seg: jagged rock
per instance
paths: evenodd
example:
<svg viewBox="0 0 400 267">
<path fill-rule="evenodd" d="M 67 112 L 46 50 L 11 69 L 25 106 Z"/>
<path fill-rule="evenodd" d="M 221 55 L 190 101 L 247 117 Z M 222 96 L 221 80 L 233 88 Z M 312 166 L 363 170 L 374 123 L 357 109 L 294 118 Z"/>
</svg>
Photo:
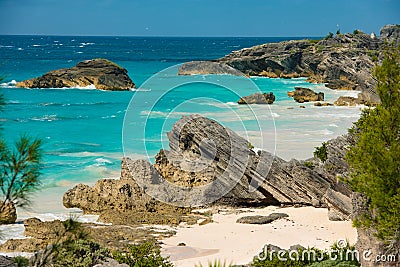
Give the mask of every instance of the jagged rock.
<svg viewBox="0 0 400 267">
<path fill-rule="evenodd" d="M 398 45 L 400 42 L 400 25 L 386 25 L 380 29 L 380 38 L 387 41 L 389 43 L 393 43 Z"/>
<path fill-rule="evenodd" d="M 178 74 L 181 75 L 204 74 L 227 74 L 239 76 L 243 76 L 244 74 L 228 65 L 224 63 L 215 62 L 207 61 L 191 61 L 193 62 L 188 62 L 182 65 L 178 70 Z"/>
<path fill-rule="evenodd" d="M 237 103 L 240 104 L 272 104 L 275 100 L 275 95 L 271 92 L 269 93 L 256 93 L 248 96 L 242 97 L 238 101 Z"/>
<path fill-rule="evenodd" d="M 0 266 L 5 267 L 14 267 L 18 266 L 12 261 L 12 258 L 0 255 Z"/>
<path fill-rule="evenodd" d="M 64 88 L 85 87 L 94 85 L 96 89 L 107 90 L 129 90 L 136 87 L 127 74 L 127 70 L 108 60 L 104 59 L 94 59 L 80 62 L 75 66 L 71 68 L 62 69 L 51 71 L 40 77 L 16 83 L 16 87 L 31 88 Z"/>
<path fill-rule="evenodd" d="M 0 211 L 0 225 L 3 224 L 12 224 L 16 222 L 17 218 L 17 214 L 15 206 L 12 202 L 10 202 L 6 203 L 3 207 L 3 203 L 4 202 L 0 201 L 0 207 L 2 207 Z"/>
<path fill-rule="evenodd" d="M 324 196 L 324 202 L 327 203 L 328 207 L 328 214 L 329 220 L 334 221 L 339 221 L 350 220 L 351 218 L 352 207 L 351 204 L 351 198 L 337 191 L 331 190 L 333 189 L 328 189 L 325 195 Z"/>
<path fill-rule="evenodd" d="M 324 101 L 324 93 L 321 92 L 317 93 L 310 89 L 309 88 L 295 87 L 295 91 L 291 92 L 288 93 L 288 96 L 293 97 L 296 102 L 300 103 L 316 101 Z"/>
<path fill-rule="evenodd" d="M 267 216 L 257 216 L 259 215 L 253 216 L 247 216 L 239 218 L 236 222 L 236 223 L 249 224 L 268 224 L 276 220 L 283 218 L 289 217 L 290 216 L 284 213 L 273 213 Z"/>
<path fill-rule="evenodd" d="M 334 105 L 339 106 L 357 106 L 355 105 L 365 104 L 365 103 L 362 99 L 358 98 L 351 97 L 347 96 L 340 96 L 334 103 Z"/>
<path fill-rule="evenodd" d="M 251 148 L 249 142 L 215 121 L 196 115 L 190 115 L 178 120 L 168 134 L 170 150 L 161 150 L 157 156 L 154 166 L 143 160 L 134 161 L 123 159 L 121 180 L 102 179 L 92 187 L 79 185 L 64 194 L 63 202 L 66 207 L 75 207 L 83 209 L 85 213 L 101 214 L 100 218 L 104 221 L 124 222 L 129 214 L 138 218 L 133 221 L 146 222 L 146 216 L 162 218 L 173 223 L 179 222 L 190 209 L 181 206 L 191 207 L 213 205 L 242 206 L 278 204 L 291 205 L 310 205 L 326 207 L 325 196 L 328 189 L 349 195 L 350 194 L 339 186 L 336 177 L 318 168 L 310 169 L 297 160 L 285 161 L 266 151 L 254 152 Z"/>
<path fill-rule="evenodd" d="M 376 83 L 371 74 L 375 65 L 374 60 L 382 60 L 383 51 L 387 42 L 400 43 L 399 32 L 400 25 L 389 25 L 382 28 L 380 38 L 373 38 L 369 35 L 361 32 L 357 34 L 340 34 L 326 40 L 315 41 L 309 40 L 288 41 L 277 43 L 269 43 L 235 51 L 215 62 L 226 64 L 247 75 L 254 76 L 265 76 L 273 78 L 280 78 L 307 77 L 309 82 L 325 83 L 327 87 L 334 89 L 351 90 L 358 90 L 363 92 L 358 97 L 372 104 L 376 104 L 380 102 L 379 98 L 375 90 Z M 206 74 L 205 68 L 196 69 L 196 64 L 191 63 L 190 74 Z M 181 68 L 186 68 L 185 63 Z"/>
</svg>

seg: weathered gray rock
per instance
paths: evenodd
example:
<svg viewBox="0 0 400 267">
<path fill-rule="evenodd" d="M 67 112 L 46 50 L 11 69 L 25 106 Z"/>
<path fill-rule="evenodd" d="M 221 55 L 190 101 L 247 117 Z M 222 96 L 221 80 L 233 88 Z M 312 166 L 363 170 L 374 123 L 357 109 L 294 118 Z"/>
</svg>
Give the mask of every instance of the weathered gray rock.
<svg viewBox="0 0 400 267">
<path fill-rule="evenodd" d="M 0 255 L 0 266 L 3 267 L 14 267 L 18 266 L 12 261 L 12 258 Z"/>
<path fill-rule="evenodd" d="M 31 88 L 64 88 L 85 87 L 94 85 L 96 89 L 117 91 L 122 90 L 129 90 L 136 87 L 127 74 L 127 70 L 108 60 L 104 59 L 94 59 L 80 62 L 75 66 L 71 68 L 62 69 L 51 71 L 40 77 L 16 83 L 16 87 Z"/>
<path fill-rule="evenodd" d="M 16 222 L 17 218 L 17 214 L 15 206 L 12 202 L 8 202 L 4 206 L 2 201 L 0 201 L 0 225 L 3 224 L 12 224 Z"/>
<path fill-rule="evenodd" d="M 153 214 L 162 223 L 168 222 L 166 218 L 172 214 L 179 214 L 174 218 L 179 224 L 179 218 L 190 210 L 181 207 L 205 206 L 214 204 L 232 206 L 267 205 L 271 204 L 298 205 L 312 205 L 318 207 L 326 207 L 330 204 L 341 203 L 335 198 L 328 203 L 326 195 L 328 190 L 337 191 L 349 197 L 349 192 L 337 182 L 336 174 L 327 172 L 322 165 L 314 169 L 310 169 L 297 160 L 285 161 L 265 151 L 255 153 L 251 148 L 249 142 L 215 121 L 197 115 L 185 116 L 175 124 L 168 134 L 170 150 L 161 150 L 157 156 L 154 166 L 142 160 L 134 161 L 123 159 L 121 180 L 99 180 L 94 187 L 79 185 L 67 192 L 63 197 L 64 206 L 81 208 L 87 213 L 98 213 L 103 221 L 113 221 L 116 217 L 125 218 L 128 211 L 144 220 L 148 214 Z M 343 163 L 339 162 L 335 170 L 339 170 Z M 332 205 L 340 212 L 348 209 L 342 209 Z M 337 163 L 334 159 L 329 158 L 330 162 Z M 114 215 L 120 213 L 124 216 Z"/>
<path fill-rule="evenodd" d="M 283 218 L 289 217 L 290 216 L 284 213 L 273 213 L 266 216 L 262 216 L 258 215 L 254 216 L 247 216 L 239 218 L 236 222 L 236 223 L 249 224 L 268 224 L 276 220 Z"/>
<path fill-rule="evenodd" d="M 383 27 L 382 27 L 380 31 L 380 38 L 383 40 L 388 42 L 389 43 L 393 43 L 398 45 L 400 42 L 400 25 L 387 25 Z"/>
<path fill-rule="evenodd" d="M 241 97 L 239 101 L 236 103 L 241 104 L 273 104 L 273 103 L 275 100 L 275 95 L 271 92 L 269 93 L 257 93 L 247 96 Z"/>
<path fill-rule="evenodd" d="M 111 258 L 108 258 L 106 261 L 100 264 L 97 264 L 92 267 L 129 267 L 129 265 L 125 264 L 119 264 L 118 261 L 115 260 Z"/>
<path fill-rule="evenodd" d="M 295 87 L 295 91 L 292 92 L 288 92 L 288 96 L 291 97 L 293 97 L 296 102 L 300 103 L 318 101 L 324 101 L 324 93 L 321 92 L 317 93 L 312 90 L 308 88 L 299 87 Z"/>
</svg>

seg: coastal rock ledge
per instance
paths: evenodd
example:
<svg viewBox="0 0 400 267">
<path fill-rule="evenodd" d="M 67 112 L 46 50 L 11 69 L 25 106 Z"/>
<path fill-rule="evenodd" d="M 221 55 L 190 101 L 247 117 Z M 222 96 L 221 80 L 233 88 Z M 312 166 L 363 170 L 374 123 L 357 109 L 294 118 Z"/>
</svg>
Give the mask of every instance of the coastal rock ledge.
<svg viewBox="0 0 400 267">
<path fill-rule="evenodd" d="M 142 160 L 133 161 L 127 158 L 123 158 L 121 176 L 120 180 L 108 179 L 101 179 L 92 187 L 81 184 L 66 192 L 63 198 L 64 206 L 68 208 L 80 208 L 86 213 L 99 214 L 102 222 L 121 223 L 117 218 L 124 214 L 124 223 L 135 214 L 140 216 L 140 222 L 135 218 L 135 222 L 144 223 L 149 222 L 151 218 L 164 218 L 164 222 L 171 222 L 171 216 L 176 216 L 176 223 L 196 205 L 186 205 L 188 200 L 215 199 L 210 205 L 234 207 L 241 206 L 258 206 L 277 205 L 326 207 L 334 213 L 336 221 L 349 219 L 351 207 L 350 191 L 336 179 L 337 172 L 343 174 L 337 166 L 341 166 L 341 161 L 328 159 L 332 163 L 328 172 L 323 167 L 313 169 L 296 160 L 286 161 L 266 151 L 255 152 L 246 140 L 213 120 L 197 115 L 181 117 L 168 134 L 170 150 L 161 150 L 156 157 L 155 164 Z M 233 184 L 231 189 L 222 194 L 223 185 Z M 179 208 L 183 204 L 188 208 Z M 191 170 L 198 167 L 198 171 Z"/>
<path fill-rule="evenodd" d="M 116 91 L 129 90 L 135 88 L 135 85 L 127 74 L 128 71 L 115 63 L 105 59 L 93 59 L 80 62 L 75 67 L 56 70 L 51 71 L 40 77 L 18 82 L 15 87 L 28 88 L 67 88 L 86 87 L 93 86 L 97 89 L 102 90 L 107 90 Z"/>
</svg>

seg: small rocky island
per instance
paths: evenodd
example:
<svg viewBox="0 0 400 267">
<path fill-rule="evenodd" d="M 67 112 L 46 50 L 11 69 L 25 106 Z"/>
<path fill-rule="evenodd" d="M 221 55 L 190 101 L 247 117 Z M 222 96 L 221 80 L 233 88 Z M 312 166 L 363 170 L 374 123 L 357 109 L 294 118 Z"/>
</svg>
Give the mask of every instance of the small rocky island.
<svg viewBox="0 0 400 267">
<path fill-rule="evenodd" d="M 318 101 L 324 101 L 324 93 L 321 92 L 317 93 L 312 90 L 308 88 L 299 87 L 295 87 L 295 91 L 289 92 L 288 91 L 288 96 L 293 98 L 296 102 L 300 103 Z"/>
<path fill-rule="evenodd" d="M 28 88 L 70 88 L 94 86 L 96 89 L 103 90 L 118 91 L 129 90 L 135 88 L 135 85 L 127 74 L 128 71 L 115 63 L 105 59 L 94 59 L 90 60 L 87 60 L 80 62 L 74 67 L 56 70 L 51 71 L 40 77 L 18 82 L 15 87 Z"/>
</svg>

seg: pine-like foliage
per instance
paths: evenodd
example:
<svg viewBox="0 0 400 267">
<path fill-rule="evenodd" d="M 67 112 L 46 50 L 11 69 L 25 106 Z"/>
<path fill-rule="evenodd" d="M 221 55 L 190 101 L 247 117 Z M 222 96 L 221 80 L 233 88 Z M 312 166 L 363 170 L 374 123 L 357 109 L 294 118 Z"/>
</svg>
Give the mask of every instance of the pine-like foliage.
<svg viewBox="0 0 400 267">
<path fill-rule="evenodd" d="M 347 154 L 347 160 L 351 168 L 349 183 L 354 191 L 360 192 L 367 196 L 369 212 L 356 220 L 355 225 L 360 226 L 375 227 L 379 238 L 387 243 L 392 243 L 400 238 L 400 47 L 388 49 L 381 65 L 375 68 L 374 75 L 377 81 L 377 91 L 382 102 L 376 108 L 365 110 L 362 114 L 360 119 L 350 131 L 355 136 L 356 144 L 352 146 Z"/>
</svg>

